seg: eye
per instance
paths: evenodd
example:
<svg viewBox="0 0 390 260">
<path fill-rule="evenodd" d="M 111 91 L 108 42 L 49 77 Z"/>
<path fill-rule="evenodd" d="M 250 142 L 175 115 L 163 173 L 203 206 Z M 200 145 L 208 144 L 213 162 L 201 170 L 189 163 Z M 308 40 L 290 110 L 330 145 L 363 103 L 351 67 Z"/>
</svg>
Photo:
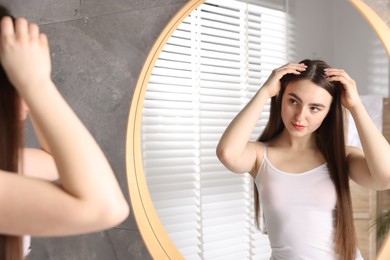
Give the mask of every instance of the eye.
<svg viewBox="0 0 390 260">
<path fill-rule="evenodd" d="M 310 107 L 310 110 L 315 113 L 321 111 L 321 109 L 317 107 L 313 106 L 314 107 Z"/>
<path fill-rule="evenodd" d="M 297 105 L 298 103 L 299 102 L 295 99 L 291 98 L 289 99 L 289 103 L 293 105 Z"/>
</svg>

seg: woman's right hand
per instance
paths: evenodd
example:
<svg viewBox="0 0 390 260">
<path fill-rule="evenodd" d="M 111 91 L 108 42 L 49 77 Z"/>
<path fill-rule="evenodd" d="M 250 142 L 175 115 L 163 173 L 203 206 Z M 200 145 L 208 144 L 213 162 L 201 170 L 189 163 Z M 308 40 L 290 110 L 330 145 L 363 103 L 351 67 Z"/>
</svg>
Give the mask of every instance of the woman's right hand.
<svg viewBox="0 0 390 260">
<path fill-rule="evenodd" d="M 40 33 L 39 28 L 36 24 L 30 23 L 24 18 L 17 18 L 14 25 L 10 17 L 4 17 L 1 21 L 0 57 L 1 63 L 10 81 L 23 97 L 24 92 L 29 88 L 33 88 L 38 87 L 51 80 L 51 66 L 49 48 L 46 35 Z M 38 90 L 34 89 L 35 93 Z"/>
<path fill-rule="evenodd" d="M 269 77 L 266 81 L 261 88 L 268 92 L 269 97 L 272 97 L 278 94 L 281 88 L 281 85 L 280 80 L 284 75 L 289 74 L 293 74 L 297 75 L 301 74 L 302 71 L 306 70 L 307 66 L 306 65 L 302 63 L 298 64 L 292 63 L 288 63 L 278 68 L 274 69 Z"/>
</svg>

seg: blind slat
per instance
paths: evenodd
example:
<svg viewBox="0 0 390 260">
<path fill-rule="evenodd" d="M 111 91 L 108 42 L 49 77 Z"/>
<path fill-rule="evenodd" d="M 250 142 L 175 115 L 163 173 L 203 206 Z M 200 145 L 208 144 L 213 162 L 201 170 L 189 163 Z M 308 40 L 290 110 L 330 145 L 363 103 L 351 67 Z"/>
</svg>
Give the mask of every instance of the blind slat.
<svg viewBox="0 0 390 260">
<path fill-rule="evenodd" d="M 240 1 L 228 0 L 207 0 L 204 4 L 191 13 L 173 34 L 164 47 L 151 74 L 145 97 L 142 113 L 142 142 L 144 171 L 154 205 L 164 227 L 172 240 L 186 259 L 256 259 L 270 259 L 269 240 L 254 227 L 253 213 L 253 178 L 248 174 L 232 174 L 218 160 L 215 153 L 218 141 L 229 123 L 257 92 L 274 68 L 286 63 L 286 21 L 284 12 L 280 11 L 280 0 L 265 0 L 265 6 L 257 6 Z M 256 140 L 268 121 L 269 113 L 269 101 L 249 138 Z M 265 7 L 271 3 L 279 8 L 276 10 Z"/>
</svg>

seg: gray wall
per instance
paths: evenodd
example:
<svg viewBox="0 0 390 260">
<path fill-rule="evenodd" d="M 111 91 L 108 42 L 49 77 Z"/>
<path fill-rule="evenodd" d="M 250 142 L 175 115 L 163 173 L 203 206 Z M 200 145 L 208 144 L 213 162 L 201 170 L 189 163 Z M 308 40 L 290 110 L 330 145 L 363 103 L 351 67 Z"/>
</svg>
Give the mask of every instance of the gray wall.
<svg viewBox="0 0 390 260">
<path fill-rule="evenodd" d="M 53 79 L 64 96 L 95 137 L 110 161 L 124 193 L 128 198 L 125 162 L 125 147 L 127 120 L 130 104 L 138 74 L 152 45 L 167 22 L 183 5 L 187 0 L 27 0 L 0 0 L 0 3 L 9 7 L 15 16 L 23 16 L 41 25 L 41 30 L 48 34 L 53 64 Z M 104 260 L 119 259 L 150 259 L 139 232 L 132 214 L 125 222 L 113 229 L 103 232 L 63 238 L 32 238 L 32 251 L 29 256 L 28 260 L 63 259 L 100 259 Z M 26 142 L 34 147 L 37 143 L 29 125 L 26 134 Z"/>
<path fill-rule="evenodd" d="M 41 30 L 48 35 L 52 53 L 53 71 L 53 78 L 61 92 L 95 137 L 108 157 L 124 192 L 128 198 L 125 163 L 125 146 L 126 130 L 129 108 L 137 77 L 150 48 L 164 26 L 187 0 L 0 0 L 0 4 L 8 5 L 15 16 L 23 16 L 41 25 Z M 332 65 L 346 68 L 358 83 L 359 91 L 363 94 L 375 94 L 388 95 L 388 60 L 382 47 L 372 30 L 365 21 L 346 1 L 332 0 L 290 0 L 290 12 L 296 15 L 289 25 L 289 34 L 294 40 L 290 46 L 290 57 L 292 61 L 304 58 L 322 58 Z M 63 238 L 32 238 L 32 252 L 27 259 L 105 259 L 151 259 L 139 234 L 134 218 L 131 214 L 126 221 L 117 227 L 104 232 Z M 37 146 L 36 141 L 28 123 L 26 137 L 27 144 Z"/>
<path fill-rule="evenodd" d="M 349 69 L 351 75 L 357 83 L 359 93 L 363 95 L 376 95 L 385 97 L 389 97 L 389 58 L 380 40 L 374 30 L 357 10 L 347 1 L 334 0 L 333 11 L 335 16 L 333 25 L 334 33 L 333 47 L 334 49 L 334 65 L 340 67 Z"/>
<path fill-rule="evenodd" d="M 291 46 L 289 56 L 291 60 L 296 61 L 306 58 L 317 58 L 325 60 L 332 66 L 345 69 L 356 82 L 360 94 L 365 95 L 377 95 L 387 97 L 389 94 L 389 59 L 382 44 L 374 31 L 368 23 L 352 5 L 346 0 L 289 0 L 289 11 L 291 17 L 289 37 L 293 39 L 293 46 Z"/>
</svg>

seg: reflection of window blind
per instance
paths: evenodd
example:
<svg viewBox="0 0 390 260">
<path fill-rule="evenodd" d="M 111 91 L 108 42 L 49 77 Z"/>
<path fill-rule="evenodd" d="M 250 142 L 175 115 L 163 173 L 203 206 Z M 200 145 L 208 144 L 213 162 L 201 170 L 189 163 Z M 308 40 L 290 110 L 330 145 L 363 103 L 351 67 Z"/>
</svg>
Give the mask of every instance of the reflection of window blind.
<svg viewBox="0 0 390 260">
<path fill-rule="evenodd" d="M 221 134 L 236 114 L 240 111 L 270 74 L 272 69 L 286 63 L 285 16 L 283 12 L 231 0 L 219 1 L 208 1 L 190 14 L 169 39 L 158 59 L 149 81 L 144 102 L 142 133 L 144 168 L 149 189 L 157 212 L 168 234 L 186 259 L 269 259 L 270 250 L 267 236 L 263 235 L 254 227 L 253 214 L 253 179 L 247 174 L 240 175 L 229 172 L 218 160 L 215 154 L 215 149 Z M 269 108 L 266 106 L 264 114 L 254 131 L 253 139 L 257 138 L 267 121 Z"/>
<path fill-rule="evenodd" d="M 390 98 L 384 98 L 383 103 L 383 129 L 382 131 L 384 136 L 390 144 Z"/>
</svg>

